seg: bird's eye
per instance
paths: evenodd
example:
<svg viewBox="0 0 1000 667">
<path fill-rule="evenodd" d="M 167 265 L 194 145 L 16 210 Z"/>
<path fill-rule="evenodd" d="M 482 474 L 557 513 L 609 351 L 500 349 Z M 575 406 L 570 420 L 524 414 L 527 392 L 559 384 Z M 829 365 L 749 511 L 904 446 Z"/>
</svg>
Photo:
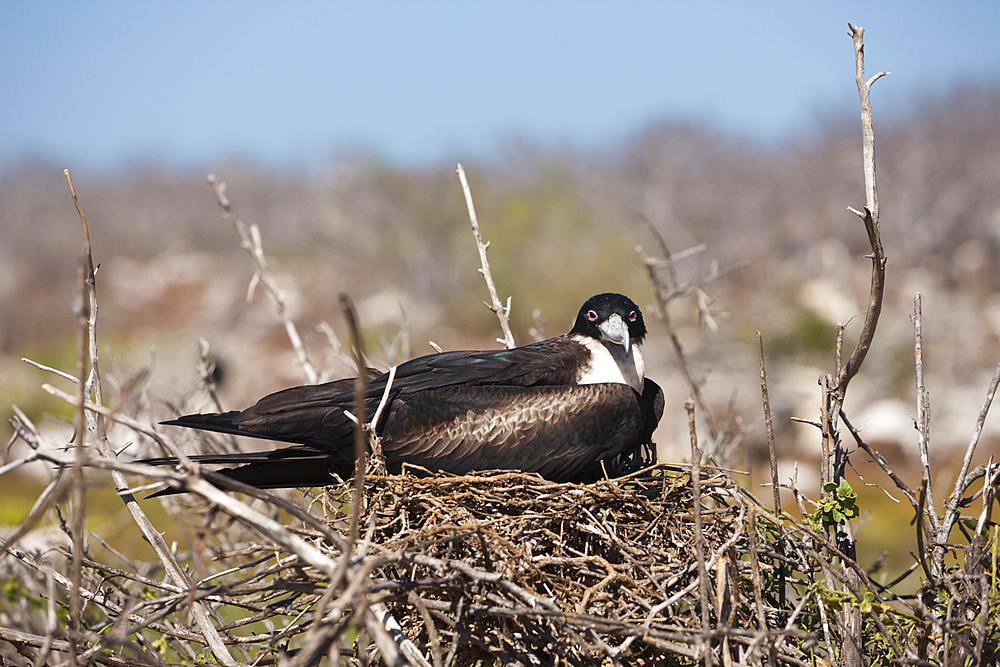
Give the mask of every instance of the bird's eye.
<svg viewBox="0 0 1000 667">
<path fill-rule="evenodd" d="M 630 312 L 628 316 L 628 320 L 631 322 L 635 322 L 637 318 L 636 310 L 635 312 L 634 310 Z"/>
<path fill-rule="evenodd" d="M 595 321 L 598 319 L 598 315 L 595 310 L 589 310 L 586 315 L 588 320 L 591 321 Z"/>
</svg>

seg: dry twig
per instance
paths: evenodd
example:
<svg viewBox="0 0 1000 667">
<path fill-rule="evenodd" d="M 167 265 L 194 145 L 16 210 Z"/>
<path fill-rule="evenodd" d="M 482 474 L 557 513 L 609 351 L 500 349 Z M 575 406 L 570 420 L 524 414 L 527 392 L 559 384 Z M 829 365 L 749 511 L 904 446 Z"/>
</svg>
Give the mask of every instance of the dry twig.
<svg viewBox="0 0 1000 667">
<path fill-rule="evenodd" d="M 274 303 L 278 316 L 282 320 L 289 340 L 309 383 L 315 385 L 320 377 L 309 359 L 307 350 L 287 309 L 284 296 L 268 265 L 263 251 L 259 228 L 254 223 L 248 226 L 237 217 L 225 192 L 226 184 L 218 180 L 214 174 L 209 174 L 208 181 L 216 195 L 219 204 L 223 211 L 223 215 L 240 237 L 241 245 L 248 253 L 253 263 L 254 273 L 248 288 L 247 301 L 251 299 L 258 283 L 263 285 Z"/>
<path fill-rule="evenodd" d="M 516 346 L 509 324 L 509 318 L 511 306 L 511 300 L 509 296 L 506 305 L 501 304 L 491 273 L 486 253 L 490 242 L 484 242 L 480 232 L 470 187 L 468 183 L 464 169 L 461 164 L 457 164 L 457 170 L 466 200 L 473 233 L 479 254 L 481 263 L 480 272 L 483 276 L 491 297 L 492 304 L 484 304 L 497 315 L 503 334 L 503 338 L 497 340 L 510 349 Z"/>
</svg>

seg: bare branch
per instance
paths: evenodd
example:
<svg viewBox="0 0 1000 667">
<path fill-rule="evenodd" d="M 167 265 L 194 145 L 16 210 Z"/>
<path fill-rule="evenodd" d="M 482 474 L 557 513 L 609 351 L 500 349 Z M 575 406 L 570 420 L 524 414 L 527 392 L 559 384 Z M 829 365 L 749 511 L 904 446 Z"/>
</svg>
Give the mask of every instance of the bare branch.
<svg viewBox="0 0 1000 667">
<path fill-rule="evenodd" d="M 248 253 L 253 263 L 254 274 L 250 284 L 248 299 L 258 281 L 263 284 L 275 305 L 276 310 L 285 327 L 286 333 L 309 383 L 315 385 L 320 377 L 309 359 L 307 350 L 288 311 L 283 293 L 269 268 L 263 250 L 258 226 L 254 224 L 248 226 L 235 216 L 229 198 L 225 195 L 226 184 L 217 180 L 214 174 L 209 174 L 208 181 L 215 193 L 219 204 L 223 211 L 223 215 L 240 237 L 241 245 Z"/>
<path fill-rule="evenodd" d="M 775 447 L 775 438 L 768 394 L 766 370 L 761 332 L 757 330 L 757 336 L 762 399 L 765 417 L 766 432 L 767 436 L 773 490 L 775 515 L 780 516 L 782 512 L 779 488 L 779 483 Z"/>
<path fill-rule="evenodd" d="M 865 179 L 867 204 L 862 218 L 869 238 L 873 264 L 869 304 L 859 341 L 847 364 L 838 373 L 835 387 L 837 399 L 842 403 L 849 382 L 859 371 L 870 347 L 881 311 L 884 289 L 886 257 L 880 240 L 878 200 L 875 173 L 874 133 L 868 84 L 864 76 L 864 63 L 863 28 L 850 25 L 856 56 L 856 77 L 862 113 L 863 147 L 863 167 Z"/>
<path fill-rule="evenodd" d="M 74 383 L 78 383 L 78 378 L 68 373 L 50 367 L 22 356 L 21 361 L 41 370 L 52 373 L 62 378 L 70 381 Z"/>
<path fill-rule="evenodd" d="M 774 432 L 767 385 L 766 369 L 761 332 L 757 332 L 762 400 L 765 417 L 773 495 L 775 516 L 779 517 L 783 514 L 780 495 L 780 482 L 778 474 Z M 778 566 L 779 588 L 779 600 L 783 604 L 785 600 L 785 588 L 786 568 L 783 560 L 779 560 Z M 780 559 L 784 554 L 784 540 L 780 538 L 774 543 Z M 755 596 L 759 594 L 759 583 L 754 581 Z M 753 524 L 749 532 L 754 535 Z M 752 554 L 752 559 L 756 558 L 755 554 Z M 761 616 L 763 611 L 759 609 Z M 761 628 L 765 627 L 762 623 Z"/>
<path fill-rule="evenodd" d="M 84 519 L 82 471 L 88 463 L 83 447 L 83 422 L 85 417 L 102 456 L 113 460 L 115 456 L 108 442 L 103 415 L 107 409 L 103 406 L 96 340 L 96 323 L 98 310 L 95 271 L 86 219 L 77 199 L 68 170 L 65 174 L 85 231 L 85 251 L 81 266 L 79 323 L 80 329 L 80 342 L 78 356 L 78 395 L 76 399 L 76 456 L 74 474 L 78 479 L 74 486 L 76 519 L 73 538 L 73 568 L 70 594 L 71 629 L 76 640 L 76 616 L 82 589 L 82 546 Z M 112 475 L 115 485 L 134 520 L 147 540 L 153 547 L 168 573 L 178 585 L 190 589 L 191 583 L 184 571 L 172 556 L 162 536 L 152 525 L 133 497 L 128 492 L 124 476 L 115 470 Z M 226 649 L 207 612 L 201 604 L 195 602 L 192 607 L 193 614 L 216 658 L 224 665 L 235 666 L 236 662 Z M 76 641 L 70 644 L 70 661 L 76 662 Z M 84 377 L 85 359 L 89 355 L 90 373 Z M 92 393 L 94 400 L 91 404 L 86 398 Z"/>
<path fill-rule="evenodd" d="M 382 397 L 369 425 L 373 436 L 379 420 L 388 402 L 390 393 L 395 377 L 397 366 L 393 365 L 388 372 L 388 377 Z"/>
<path fill-rule="evenodd" d="M 840 414 L 840 418 L 844 423 L 853 437 L 857 445 L 863 449 L 882 469 L 896 484 L 899 489 L 906 495 L 916 510 L 918 506 L 917 498 L 911 488 L 892 470 L 887 461 L 880 453 L 875 450 L 862 438 L 860 433 L 853 425 L 842 410 Z"/>
<path fill-rule="evenodd" d="M 862 116 L 863 138 L 863 160 L 866 190 L 866 198 L 867 206 L 874 220 L 879 221 L 879 210 L 875 171 L 875 157 L 874 134 L 870 96 L 870 84 L 885 74 L 884 72 L 877 75 L 869 82 L 865 79 L 863 27 L 848 24 L 855 48 L 856 72 L 856 79 Z"/>
<path fill-rule="evenodd" d="M 516 346 L 509 324 L 509 319 L 511 304 L 511 300 L 509 296 L 506 305 L 501 304 L 492 276 L 486 254 L 489 244 L 483 241 L 480 231 L 470 188 L 462 164 L 457 164 L 457 171 L 465 196 L 474 236 L 481 260 L 481 272 L 487 285 L 493 305 L 486 305 L 497 315 L 504 338 L 497 341 L 504 343 L 509 350 Z"/>
<path fill-rule="evenodd" d="M 933 528 L 933 534 L 937 534 L 940 527 L 937 514 L 933 507 L 933 495 L 929 453 L 930 423 L 930 404 L 924 381 L 923 358 L 922 319 L 921 295 L 917 292 L 914 296 L 914 312 L 913 316 L 915 373 L 917 408 L 916 426 L 918 434 L 918 449 L 920 461 L 922 485 L 926 490 L 929 508 L 927 515 Z"/>
<path fill-rule="evenodd" d="M 367 367 L 358 318 L 352 301 L 348 295 L 341 293 L 340 303 L 351 332 L 355 355 L 356 364 L 359 370 L 356 380 L 354 453 L 356 462 L 355 470 L 354 491 L 351 507 L 350 529 L 347 548 L 344 555 L 344 564 L 346 567 L 346 559 L 357 538 L 358 525 L 364 493 L 364 479 L 366 467 L 367 448 L 366 435 L 364 430 L 365 418 L 365 405 L 367 385 Z M 332 583 L 339 584 L 339 578 Z"/>
<path fill-rule="evenodd" d="M 708 633 L 710 626 L 710 615 L 708 570 L 705 564 L 702 530 L 701 486 L 700 475 L 701 453 L 698 443 L 695 415 L 695 404 L 692 396 L 685 404 L 688 420 L 691 448 L 691 464 L 692 502 L 694 518 L 695 536 L 695 551 L 698 568 L 702 633 Z M 713 663 L 707 642 L 699 646 L 699 651 L 704 656 L 706 667 L 710 667 Z"/>
<path fill-rule="evenodd" d="M 992 378 L 971 439 L 968 445 L 952 492 L 945 502 L 945 510 L 937 535 L 937 541 L 942 544 L 947 541 L 953 527 L 960 516 L 962 497 L 967 486 L 967 480 L 972 459 L 984 427 L 985 421 L 994 397 L 1000 384 L 1000 364 L 999 362 Z M 992 489 L 994 482 L 991 482 L 988 464 L 984 485 L 984 489 Z M 984 499 L 984 510 L 992 505 L 992 498 L 988 505 Z M 943 560 L 943 549 L 939 555 Z M 990 496 L 988 492 L 983 496 Z"/>
<path fill-rule="evenodd" d="M 691 390 L 695 401 L 709 430 L 713 442 L 717 447 L 719 438 L 719 429 L 704 399 L 699 382 L 695 380 L 690 370 L 683 347 L 672 323 L 669 312 L 669 302 L 674 294 L 669 285 L 665 285 L 657 268 L 658 260 L 646 255 L 642 247 L 637 247 L 636 251 L 646 268 L 654 289 L 654 295 L 657 301 L 658 313 L 666 328 L 681 370 Z M 662 238 L 656 233 L 661 251 L 669 253 Z M 672 276 L 672 265 L 668 263 L 668 275 Z M 671 276 L 668 280 L 675 280 Z"/>
<path fill-rule="evenodd" d="M 892 72 L 882 71 L 868 79 L 866 86 L 870 89 L 873 84 L 882 77 L 886 76 Z"/>
<path fill-rule="evenodd" d="M 82 405 L 96 384 L 96 402 L 100 402 L 100 385 L 96 362 L 96 335 L 94 329 L 97 315 L 95 273 L 91 250 L 89 230 L 84 213 L 76 195 L 68 169 L 63 172 L 67 179 L 73 200 L 83 225 L 85 241 L 83 253 L 78 268 L 78 294 L 75 306 L 78 327 L 77 364 L 77 388 L 79 404 L 74 413 L 74 448 L 76 456 L 71 478 L 73 482 L 73 523 L 71 564 L 73 587 L 70 591 L 69 609 L 70 617 L 69 635 L 75 640 L 81 633 L 81 599 L 79 591 L 82 580 L 82 561 L 84 548 L 85 504 L 83 469 L 86 456 L 84 452 L 85 423 L 93 426 L 93 420 Z M 70 650 L 70 663 L 76 663 L 75 641 Z M 88 352 L 91 360 L 89 372 L 87 368 Z"/>
</svg>

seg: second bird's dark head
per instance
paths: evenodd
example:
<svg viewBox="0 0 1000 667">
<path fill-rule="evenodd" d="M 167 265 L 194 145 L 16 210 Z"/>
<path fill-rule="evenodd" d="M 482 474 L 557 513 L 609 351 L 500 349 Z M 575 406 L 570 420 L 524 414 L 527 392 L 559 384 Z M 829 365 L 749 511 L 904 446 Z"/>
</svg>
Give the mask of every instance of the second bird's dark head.
<svg viewBox="0 0 1000 667">
<path fill-rule="evenodd" d="M 632 345 L 641 343 L 646 333 L 642 313 L 636 304 L 626 296 L 615 293 L 604 293 L 592 297 L 585 302 L 580 310 L 570 334 L 578 334 L 585 335 L 600 341 L 605 341 L 623 345 L 627 352 Z"/>
</svg>

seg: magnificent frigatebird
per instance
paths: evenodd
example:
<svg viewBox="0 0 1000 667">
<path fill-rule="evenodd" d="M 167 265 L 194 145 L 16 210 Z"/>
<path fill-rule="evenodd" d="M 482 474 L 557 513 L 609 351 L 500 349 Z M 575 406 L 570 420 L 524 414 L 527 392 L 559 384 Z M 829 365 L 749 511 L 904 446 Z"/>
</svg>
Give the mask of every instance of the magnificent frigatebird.
<svg viewBox="0 0 1000 667">
<path fill-rule="evenodd" d="M 382 400 L 386 401 L 375 427 L 389 472 L 398 473 L 404 463 L 456 474 L 497 469 L 535 472 L 552 481 L 585 481 L 619 473 L 619 464 L 649 442 L 664 409 L 661 387 L 646 377 L 640 345 L 646 333 L 641 311 L 629 297 L 607 292 L 587 299 L 568 334 L 510 349 L 490 351 L 452 351 L 428 355 L 399 364 L 390 382 L 390 373 L 371 372 L 365 396 L 365 412 L 369 420 Z M 354 473 L 356 378 L 349 378 L 323 384 L 294 387 L 266 396 L 244 411 L 186 415 L 165 424 L 292 443 L 296 446 L 262 452 L 192 456 L 193 461 L 234 466 L 218 471 L 226 476 L 262 488 L 323 486 L 331 483 L 333 472 L 346 479 Z M 174 457 L 144 460 L 155 465 L 176 464 Z"/>
</svg>

